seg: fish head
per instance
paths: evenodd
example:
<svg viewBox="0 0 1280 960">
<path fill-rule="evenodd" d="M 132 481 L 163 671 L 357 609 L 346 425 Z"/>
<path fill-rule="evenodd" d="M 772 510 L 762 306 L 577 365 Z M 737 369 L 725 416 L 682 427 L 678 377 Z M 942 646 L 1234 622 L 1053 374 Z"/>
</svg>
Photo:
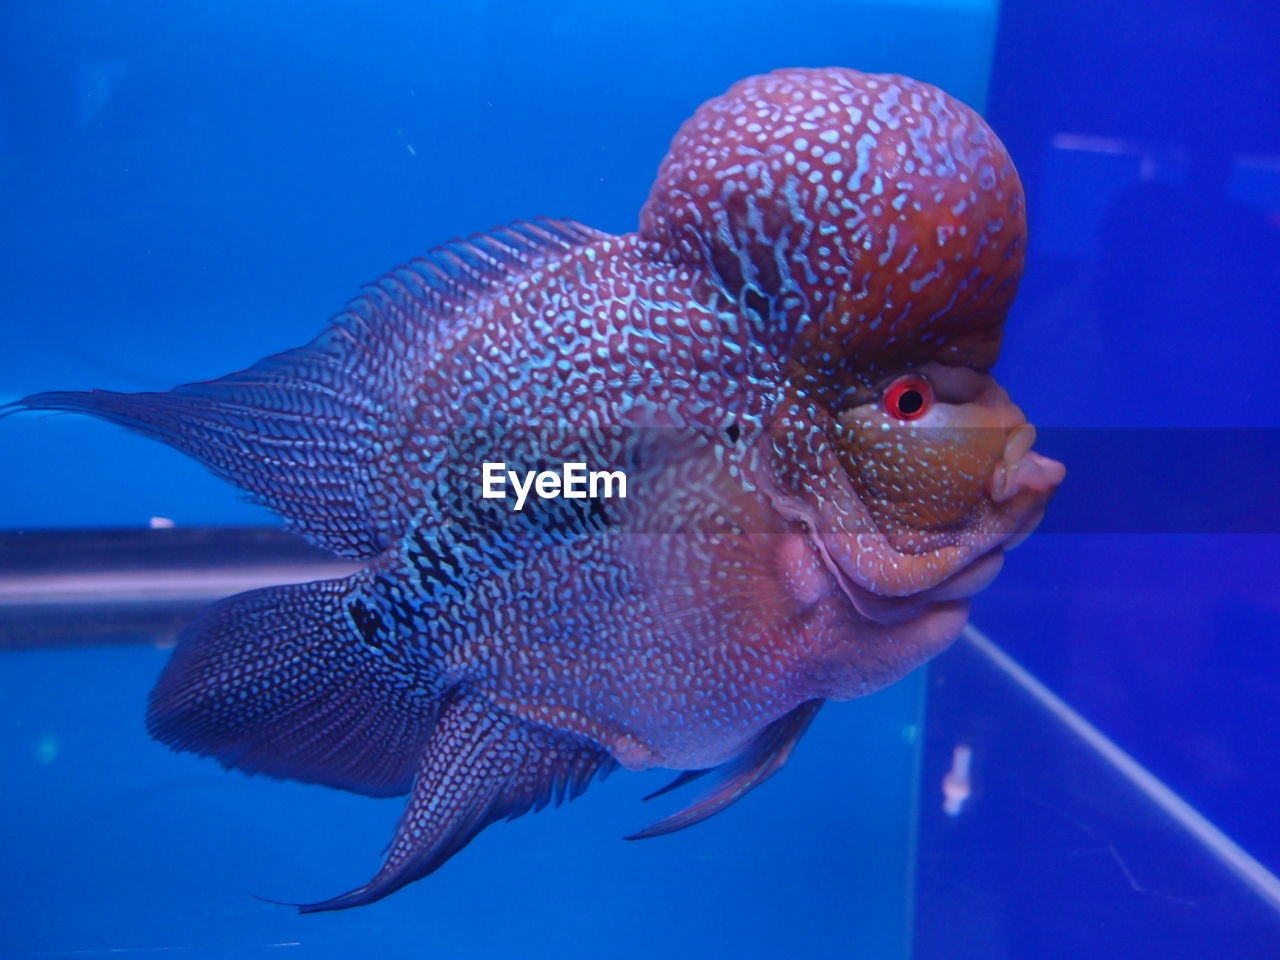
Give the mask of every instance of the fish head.
<svg viewBox="0 0 1280 960">
<path fill-rule="evenodd" d="M 1033 450 L 1037 432 L 989 372 L 930 361 L 887 376 L 843 408 L 833 409 L 798 391 L 783 404 L 759 442 L 762 453 L 754 459 L 750 487 L 766 491 L 771 510 L 782 521 L 777 533 L 754 540 L 759 549 L 771 551 L 778 622 L 795 658 L 800 695 L 839 699 L 863 695 L 894 681 L 948 647 L 967 622 L 972 597 L 988 586 L 1002 569 L 1005 553 L 1033 532 L 1065 474 L 1065 466 Z"/>
<path fill-rule="evenodd" d="M 777 542 L 778 568 L 806 637 L 812 670 L 826 679 L 806 692 L 839 699 L 888 683 L 951 643 L 967 619 L 969 598 L 997 575 L 1006 550 L 1031 532 L 1065 473 L 1063 466 L 1032 451 L 1036 432 L 992 374 L 1023 268 L 1026 246 L 1025 197 L 1009 153 L 979 114 L 937 88 L 909 78 L 832 68 L 783 70 L 742 81 L 701 108 L 679 131 L 641 217 L 641 234 L 710 276 L 724 298 L 731 299 L 764 353 L 776 359 L 778 398 L 764 431 L 766 452 L 749 472 L 787 529 Z"/>
</svg>

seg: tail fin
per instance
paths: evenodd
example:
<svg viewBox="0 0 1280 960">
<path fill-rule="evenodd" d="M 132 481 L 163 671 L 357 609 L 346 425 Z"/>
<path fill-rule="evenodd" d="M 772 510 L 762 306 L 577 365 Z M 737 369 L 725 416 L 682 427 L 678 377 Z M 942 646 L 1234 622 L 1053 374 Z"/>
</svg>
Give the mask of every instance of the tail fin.
<svg viewBox="0 0 1280 960">
<path fill-rule="evenodd" d="M 361 598 L 372 575 L 363 572 L 350 578 L 268 588 L 244 593 L 216 603 L 187 628 L 151 696 L 147 726 L 154 737 L 172 747 L 215 757 L 224 765 L 271 776 L 320 783 L 375 796 L 401 795 L 409 789 L 423 748 L 436 721 L 437 698 L 420 684 L 430 676 L 421 672 L 416 688 L 406 680 L 378 638 L 379 618 Z"/>
</svg>

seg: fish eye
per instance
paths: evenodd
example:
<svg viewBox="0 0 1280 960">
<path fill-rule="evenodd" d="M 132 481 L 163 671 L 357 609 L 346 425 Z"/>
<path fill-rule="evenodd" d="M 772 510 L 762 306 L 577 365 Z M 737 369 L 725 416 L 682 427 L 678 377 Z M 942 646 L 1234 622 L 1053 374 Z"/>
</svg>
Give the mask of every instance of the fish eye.
<svg viewBox="0 0 1280 960">
<path fill-rule="evenodd" d="M 897 378 L 888 385 L 883 394 L 882 400 L 885 411 L 894 418 L 908 421 L 918 419 L 930 409 L 934 401 L 933 389 L 928 380 L 917 374 L 907 374 Z"/>
</svg>

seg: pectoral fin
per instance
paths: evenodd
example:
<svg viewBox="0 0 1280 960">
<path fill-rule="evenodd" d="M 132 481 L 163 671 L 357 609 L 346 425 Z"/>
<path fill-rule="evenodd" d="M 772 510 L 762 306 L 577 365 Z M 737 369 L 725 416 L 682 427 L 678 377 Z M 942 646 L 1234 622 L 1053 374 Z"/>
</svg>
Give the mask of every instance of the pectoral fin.
<svg viewBox="0 0 1280 960">
<path fill-rule="evenodd" d="M 686 808 L 625 839 L 642 839 L 670 833 L 698 823 L 723 810 L 766 780 L 785 765 L 793 748 L 804 733 L 824 701 L 813 700 L 802 704 L 764 728 L 740 754 L 720 767 L 707 771 L 685 771 L 669 786 L 650 795 L 657 796 L 686 783 L 705 773 L 711 773 L 715 778 L 715 786 Z"/>
</svg>

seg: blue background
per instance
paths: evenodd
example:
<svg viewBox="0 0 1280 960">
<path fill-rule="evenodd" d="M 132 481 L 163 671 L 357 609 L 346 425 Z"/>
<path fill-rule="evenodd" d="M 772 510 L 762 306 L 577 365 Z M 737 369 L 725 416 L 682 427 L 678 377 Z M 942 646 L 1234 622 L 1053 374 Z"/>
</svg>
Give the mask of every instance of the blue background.
<svg viewBox="0 0 1280 960">
<path fill-rule="evenodd" d="M 211 760 L 173 754 L 141 733 L 142 704 L 168 652 L 142 645 L 8 653 L 0 681 L 0 699 L 21 721 L 0 724 L 5 896 L 0 908 L 0 957 L 111 956 L 168 951 L 199 958 L 262 956 L 441 958 L 445 960 L 587 958 L 841 956 L 860 949 L 879 960 L 907 957 L 910 854 L 923 675 L 919 673 L 878 697 L 842 705 L 811 731 L 787 773 L 725 815 L 662 839 L 627 844 L 619 838 L 680 807 L 684 793 L 641 805 L 638 799 L 669 782 L 669 771 L 612 776 L 566 807 L 491 826 L 437 874 L 377 903 L 354 910 L 305 916 L 250 895 L 297 901 L 324 899 L 371 877 L 403 805 L 399 798 L 376 800 L 335 790 L 227 773 Z M 75 696 L 49 696 L 54 688 L 77 692 Z"/>
<path fill-rule="evenodd" d="M 1273 826 L 1280 793 L 1280 539 L 1273 535 L 1187 535 L 1223 501 L 1256 503 L 1260 530 L 1277 531 L 1259 515 L 1280 500 L 1275 427 L 1280 426 L 1280 395 L 1274 371 L 1280 339 L 1280 7 L 1255 0 L 1142 2 L 1004 0 L 986 114 L 1018 163 L 1028 194 L 1031 240 L 1027 271 L 1009 327 L 999 378 L 1038 424 L 1061 427 L 1188 427 L 1196 431 L 1167 431 L 1134 456 L 1071 460 L 1061 505 L 1080 514 L 1110 512 L 1115 502 L 1162 499 L 1166 520 L 1144 535 L 1056 534 L 1033 538 L 1010 557 L 1000 581 L 976 608 L 975 619 L 1061 694 L 1268 865 L 1280 871 L 1280 838 Z M 1070 437 L 1044 430 L 1046 451 Z M 1097 503 L 1074 501 L 1075 488 L 1088 488 Z M 1220 471 L 1214 452 L 1226 450 L 1232 470 Z M 1263 453 L 1259 463 L 1240 453 L 1246 446 Z M 1157 432 L 1134 430 L 1140 442 Z"/>
<path fill-rule="evenodd" d="M 156 2 L 103 4 L 28 1 L 0 10 L 0 294 L 0 400 L 47 388 L 153 389 L 220 374 L 309 339 L 363 282 L 437 242 L 519 217 L 563 215 L 618 233 L 629 230 L 674 127 L 700 102 L 741 76 L 781 66 L 837 64 L 914 74 L 981 105 L 1019 165 L 1028 193 L 1033 242 L 998 375 L 1033 420 L 1048 428 L 1185 427 L 1211 431 L 1183 449 L 1175 439 L 1149 457 L 1120 459 L 1072 452 L 1061 507 L 1075 517 L 1158 493 L 1172 503 L 1163 533 L 1052 533 L 1031 538 L 976 607 L 974 619 L 1089 717 L 1268 864 L 1280 870 L 1280 840 L 1270 824 L 1280 801 L 1280 546 L 1274 536 L 1181 534 L 1207 500 L 1276 499 L 1264 472 L 1213 472 L 1200 442 L 1215 429 L 1280 426 L 1280 390 L 1275 389 L 1280 242 L 1280 13 L 1266 0 L 1004 0 L 997 32 L 989 4 L 778 2 L 597 4 L 583 2 L 473 5 L 228 3 L 202 8 Z M 111 427 L 67 417 L 22 417 L 0 423 L 0 527 L 137 525 L 158 514 L 188 524 L 274 522 L 178 455 Z"/>
</svg>

